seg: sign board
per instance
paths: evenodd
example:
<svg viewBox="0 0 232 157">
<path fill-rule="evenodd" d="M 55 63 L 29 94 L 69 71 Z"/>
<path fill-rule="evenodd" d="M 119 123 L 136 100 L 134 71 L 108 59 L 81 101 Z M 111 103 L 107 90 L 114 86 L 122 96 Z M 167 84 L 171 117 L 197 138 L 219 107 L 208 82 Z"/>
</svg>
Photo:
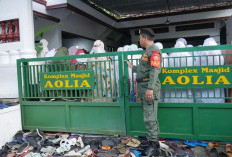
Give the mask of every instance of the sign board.
<svg viewBox="0 0 232 157">
<path fill-rule="evenodd" d="M 42 90 L 54 90 L 77 89 L 94 89 L 94 71 L 92 70 L 86 70 L 82 71 L 73 71 L 55 72 L 44 72 L 40 73 L 41 87 Z"/>
<path fill-rule="evenodd" d="M 180 88 L 184 89 L 191 88 L 231 88 L 232 86 L 232 78 L 231 65 L 227 66 L 223 65 L 222 66 L 218 66 L 198 67 L 186 67 L 166 68 L 162 68 L 162 73 L 160 76 L 160 81 L 163 89 Z"/>
</svg>

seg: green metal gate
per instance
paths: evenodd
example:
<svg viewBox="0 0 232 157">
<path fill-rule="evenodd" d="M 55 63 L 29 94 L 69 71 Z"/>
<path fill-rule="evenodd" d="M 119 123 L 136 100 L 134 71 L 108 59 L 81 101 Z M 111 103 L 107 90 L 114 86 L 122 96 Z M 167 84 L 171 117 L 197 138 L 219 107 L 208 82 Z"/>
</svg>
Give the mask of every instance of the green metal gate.
<svg viewBox="0 0 232 157">
<path fill-rule="evenodd" d="M 221 46 L 202 47 L 169 49 L 163 49 L 161 53 L 179 53 L 175 55 L 170 55 L 173 57 L 162 57 L 162 64 L 163 68 L 160 78 L 162 85 L 161 100 L 167 100 L 164 102 L 160 102 L 158 106 L 158 118 L 160 129 L 160 137 L 165 138 L 197 139 L 200 140 L 217 140 L 232 141 L 232 124 L 231 126 L 232 116 L 231 91 L 232 85 L 227 83 L 221 82 L 217 85 L 215 83 L 220 76 L 225 76 L 228 81 L 232 84 L 232 54 L 232 45 L 223 45 Z M 131 80 L 129 81 L 125 81 L 126 93 L 125 98 L 127 133 L 129 135 L 146 135 L 143 119 L 142 108 L 137 95 L 135 77 L 126 67 L 125 70 L 125 80 Z M 223 72 L 219 74 L 215 72 L 208 75 L 199 73 L 201 68 L 206 68 L 206 67 L 215 69 L 218 68 L 223 67 L 224 69 L 229 68 L 229 72 Z M 129 52 L 124 55 L 124 60 L 128 59 L 136 65 L 139 64 L 139 55 L 143 52 Z M 212 101 L 220 99 L 226 100 L 226 103 L 204 103 L 199 101 L 208 99 Z M 202 55 L 202 53 L 212 51 L 215 50 L 222 50 L 223 54 L 217 54 Z M 199 72 L 195 74 L 183 73 L 182 75 L 180 70 L 186 70 L 186 68 L 193 71 L 195 68 Z M 216 57 L 219 57 L 219 64 L 215 64 Z M 177 81 L 179 76 L 182 78 L 178 81 L 184 84 L 178 84 Z M 206 75 L 210 81 L 211 77 L 212 84 L 207 81 Z M 190 55 L 182 54 L 190 51 Z M 224 64 L 220 63 L 222 58 L 224 59 Z M 189 83 L 197 80 L 194 85 Z M 222 91 L 224 91 L 225 96 L 222 96 Z M 208 62 L 210 60 L 214 62 L 212 64 Z M 176 73 L 168 73 L 168 71 L 174 72 Z M 192 95 L 188 94 L 191 90 Z M 203 80 L 205 83 L 201 84 Z M 218 88 L 217 92 L 214 91 Z M 166 85 L 162 84 L 162 83 L 168 84 Z M 212 97 L 211 93 L 214 93 Z M 206 62 L 203 63 L 204 59 Z"/>
<path fill-rule="evenodd" d="M 18 72 L 19 95 L 22 113 L 22 119 L 23 129 L 29 130 L 37 128 L 49 131 L 59 131 L 84 133 L 119 134 L 119 135 L 126 134 L 125 123 L 125 115 L 124 104 L 123 87 L 122 56 L 115 53 L 110 54 L 97 54 L 73 56 L 65 56 L 49 58 L 23 59 L 17 60 Z M 51 78 L 49 83 L 45 86 L 51 88 L 57 86 L 57 88 L 47 90 L 42 88 L 43 80 L 49 77 L 61 77 L 70 74 L 68 73 L 75 74 L 79 77 L 78 71 L 81 72 L 92 71 L 95 82 L 94 89 L 67 88 L 57 89 L 61 86 L 62 82 L 67 83 L 65 78 Z M 88 58 L 88 61 L 80 63 L 76 63 L 70 62 L 71 59 L 75 59 L 77 58 Z M 116 74 L 119 78 L 117 80 L 112 78 L 116 78 Z M 60 82 L 54 83 L 57 79 Z M 69 81 L 68 86 L 72 86 Z M 67 80 L 71 80 L 69 77 Z"/>
<path fill-rule="evenodd" d="M 102 54 L 97 54 L 73 56 L 66 56 L 47 58 L 20 59 L 17 61 L 18 73 L 19 95 L 22 113 L 22 119 L 23 129 L 30 130 L 37 128 L 48 131 L 59 131 L 85 133 L 131 135 L 145 135 L 145 129 L 141 105 L 137 93 L 136 83 L 135 79 L 136 75 L 129 70 L 124 60 L 131 60 L 134 65 L 138 65 L 140 56 L 144 51 L 138 51 L 134 52 L 114 52 Z M 221 45 L 223 46 L 201 47 L 174 49 L 164 49 L 161 53 L 170 53 L 177 54 L 167 58 L 163 58 L 163 69 L 160 78 L 162 83 L 161 100 L 159 104 L 158 117 L 161 132 L 159 137 L 170 138 L 197 139 L 208 140 L 232 140 L 232 128 L 231 124 L 232 118 L 232 106 L 231 101 L 232 91 L 231 87 L 232 77 L 231 68 L 232 60 L 231 45 Z M 80 88 L 81 82 L 86 75 L 82 73 L 90 74 L 95 88 Z M 219 73 L 213 72 L 209 75 L 204 74 L 201 70 L 208 67 L 212 69 L 223 68 L 224 72 Z M 202 55 L 196 52 L 209 52 L 214 50 L 222 50 L 224 54 Z M 226 100 L 226 103 L 205 103 L 204 100 L 217 100 L 219 99 Z M 87 61 L 76 63 L 70 62 L 70 59 L 87 58 Z M 184 70 L 198 71 L 198 73 L 184 73 Z M 78 76 L 78 80 L 71 78 L 72 74 Z M 189 55 L 179 55 L 186 52 L 190 52 Z M 224 64 L 221 63 L 221 58 L 224 58 Z M 218 58 L 220 58 L 218 63 L 214 62 Z M 207 61 L 213 60 L 212 64 Z M 203 80 L 205 83 L 201 84 Z"/>
</svg>

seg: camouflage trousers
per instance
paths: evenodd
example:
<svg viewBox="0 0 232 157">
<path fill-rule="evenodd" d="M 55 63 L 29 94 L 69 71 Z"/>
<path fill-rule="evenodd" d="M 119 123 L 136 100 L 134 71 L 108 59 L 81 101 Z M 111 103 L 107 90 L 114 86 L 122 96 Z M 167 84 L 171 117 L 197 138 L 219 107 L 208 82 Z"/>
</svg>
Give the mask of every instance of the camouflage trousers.
<svg viewBox="0 0 232 157">
<path fill-rule="evenodd" d="M 159 124 L 157 118 L 158 102 L 158 100 L 147 101 L 144 95 L 141 100 L 142 104 L 143 114 L 143 118 L 145 123 L 147 134 L 147 139 L 151 141 L 158 141 L 159 129 Z"/>
</svg>

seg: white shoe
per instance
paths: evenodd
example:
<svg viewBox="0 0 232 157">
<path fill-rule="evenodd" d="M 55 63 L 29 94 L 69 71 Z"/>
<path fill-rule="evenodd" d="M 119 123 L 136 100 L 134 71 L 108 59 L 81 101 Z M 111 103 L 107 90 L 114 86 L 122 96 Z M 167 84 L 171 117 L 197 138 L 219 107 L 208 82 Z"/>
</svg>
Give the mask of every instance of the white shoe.
<svg viewBox="0 0 232 157">
<path fill-rule="evenodd" d="M 56 152 L 60 154 L 61 153 L 68 151 L 71 149 L 69 145 L 65 145 L 63 146 L 62 146 L 56 149 Z"/>
<path fill-rule="evenodd" d="M 85 154 L 83 155 L 89 156 L 93 154 L 91 153 L 93 153 L 91 149 L 89 149 L 83 153 Z"/>
<path fill-rule="evenodd" d="M 62 139 L 60 142 L 60 146 L 69 145 L 71 147 L 73 147 L 75 145 L 77 140 L 75 139 L 77 138 L 73 138 L 71 139 Z"/>
<path fill-rule="evenodd" d="M 169 147 L 169 146 L 159 141 L 159 144 L 161 148 L 168 149 Z"/>
<path fill-rule="evenodd" d="M 79 136 L 77 141 L 76 141 L 78 146 L 81 146 L 79 147 L 84 148 L 84 144 L 82 138 L 80 137 Z"/>
<path fill-rule="evenodd" d="M 69 157 L 69 156 L 72 157 L 81 157 L 83 155 L 81 153 L 77 152 L 76 152 L 73 150 L 64 155 L 66 157 L 66 156 Z"/>
</svg>

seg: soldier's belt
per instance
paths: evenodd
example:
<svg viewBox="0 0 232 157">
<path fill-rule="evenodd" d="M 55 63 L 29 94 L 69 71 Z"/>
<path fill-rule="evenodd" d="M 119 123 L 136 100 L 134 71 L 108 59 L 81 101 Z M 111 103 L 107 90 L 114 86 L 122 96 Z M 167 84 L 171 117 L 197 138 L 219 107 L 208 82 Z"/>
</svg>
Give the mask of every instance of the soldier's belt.
<svg viewBox="0 0 232 157">
<path fill-rule="evenodd" d="M 149 80 L 149 78 L 142 78 L 140 79 L 136 79 L 137 83 L 146 82 L 150 81 Z"/>
</svg>

